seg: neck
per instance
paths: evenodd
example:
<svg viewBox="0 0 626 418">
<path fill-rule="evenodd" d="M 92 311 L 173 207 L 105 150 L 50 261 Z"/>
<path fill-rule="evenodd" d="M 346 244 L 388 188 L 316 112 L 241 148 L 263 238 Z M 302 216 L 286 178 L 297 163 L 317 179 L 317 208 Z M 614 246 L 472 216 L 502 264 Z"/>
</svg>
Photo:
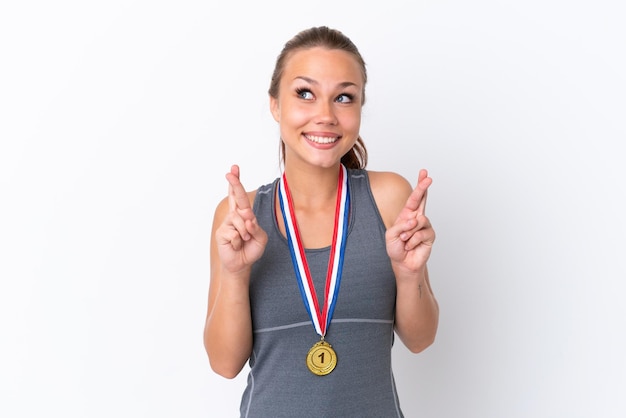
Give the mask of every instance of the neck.
<svg viewBox="0 0 626 418">
<path fill-rule="evenodd" d="M 285 173 L 290 191 L 293 199 L 299 205 L 316 205 L 330 200 L 334 201 L 336 198 L 340 166 L 337 165 L 331 168 L 309 167 L 285 167 Z"/>
</svg>

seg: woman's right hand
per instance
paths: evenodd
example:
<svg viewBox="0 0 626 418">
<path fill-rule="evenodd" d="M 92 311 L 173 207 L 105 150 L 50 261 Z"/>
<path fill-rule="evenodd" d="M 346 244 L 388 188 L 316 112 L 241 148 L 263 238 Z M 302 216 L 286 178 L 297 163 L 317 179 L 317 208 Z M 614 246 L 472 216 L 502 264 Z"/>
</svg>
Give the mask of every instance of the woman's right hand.
<svg viewBox="0 0 626 418">
<path fill-rule="evenodd" d="M 230 172 L 225 175 L 229 184 L 228 195 L 229 211 L 221 224 L 216 230 L 215 237 L 218 252 L 222 267 L 232 273 L 237 273 L 248 268 L 262 256 L 267 242 L 267 234 L 258 224 L 250 203 L 249 197 L 239 179 L 240 173 L 238 165 L 232 165 Z"/>
</svg>

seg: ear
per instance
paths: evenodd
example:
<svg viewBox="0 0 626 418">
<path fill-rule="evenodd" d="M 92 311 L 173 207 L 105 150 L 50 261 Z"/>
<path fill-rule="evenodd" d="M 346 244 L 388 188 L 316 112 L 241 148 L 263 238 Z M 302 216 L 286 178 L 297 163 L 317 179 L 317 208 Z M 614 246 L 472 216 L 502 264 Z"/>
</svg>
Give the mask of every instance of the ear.
<svg viewBox="0 0 626 418">
<path fill-rule="evenodd" d="M 269 96 L 270 104 L 270 110 L 272 114 L 272 115 L 276 122 L 280 122 L 280 107 L 277 99 L 271 96 Z"/>
</svg>

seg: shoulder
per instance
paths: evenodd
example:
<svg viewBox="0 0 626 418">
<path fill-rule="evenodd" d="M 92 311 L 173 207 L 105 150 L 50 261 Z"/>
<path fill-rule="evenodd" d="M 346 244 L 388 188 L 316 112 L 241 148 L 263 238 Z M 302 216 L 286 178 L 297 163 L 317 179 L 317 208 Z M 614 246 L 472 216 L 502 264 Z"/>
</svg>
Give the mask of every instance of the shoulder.
<svg viewBox="0 0 626 418">
<path fill-rule="evenodd" d="M 377 206 L 387 228 L 391 226 L 404 206 L 413 189 L 409 181 L 401 175 L 394 172 L 371 171 L 367 171 L 369 179 L 371 191 Z"/>
</svg>

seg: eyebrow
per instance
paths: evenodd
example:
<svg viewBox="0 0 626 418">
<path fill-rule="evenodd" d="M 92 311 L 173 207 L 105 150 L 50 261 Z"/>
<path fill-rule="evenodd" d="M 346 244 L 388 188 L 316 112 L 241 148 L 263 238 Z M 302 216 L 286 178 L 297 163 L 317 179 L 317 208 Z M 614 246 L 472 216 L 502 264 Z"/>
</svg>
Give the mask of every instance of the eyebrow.
<svg viewBox="0 0 626 418">
<path fill-rule="evenodd" d="M 315 80 L 305 76 L 296 76 L 293 80 L 300 79 L 314 85 L 320 84 Z M 340 83 L 339 83 L 338 87 L 343 88 L 349 87 L 352 86 L 358 87 L 357 84 L 349 81 L 345 81 Z"/>
</svg>

